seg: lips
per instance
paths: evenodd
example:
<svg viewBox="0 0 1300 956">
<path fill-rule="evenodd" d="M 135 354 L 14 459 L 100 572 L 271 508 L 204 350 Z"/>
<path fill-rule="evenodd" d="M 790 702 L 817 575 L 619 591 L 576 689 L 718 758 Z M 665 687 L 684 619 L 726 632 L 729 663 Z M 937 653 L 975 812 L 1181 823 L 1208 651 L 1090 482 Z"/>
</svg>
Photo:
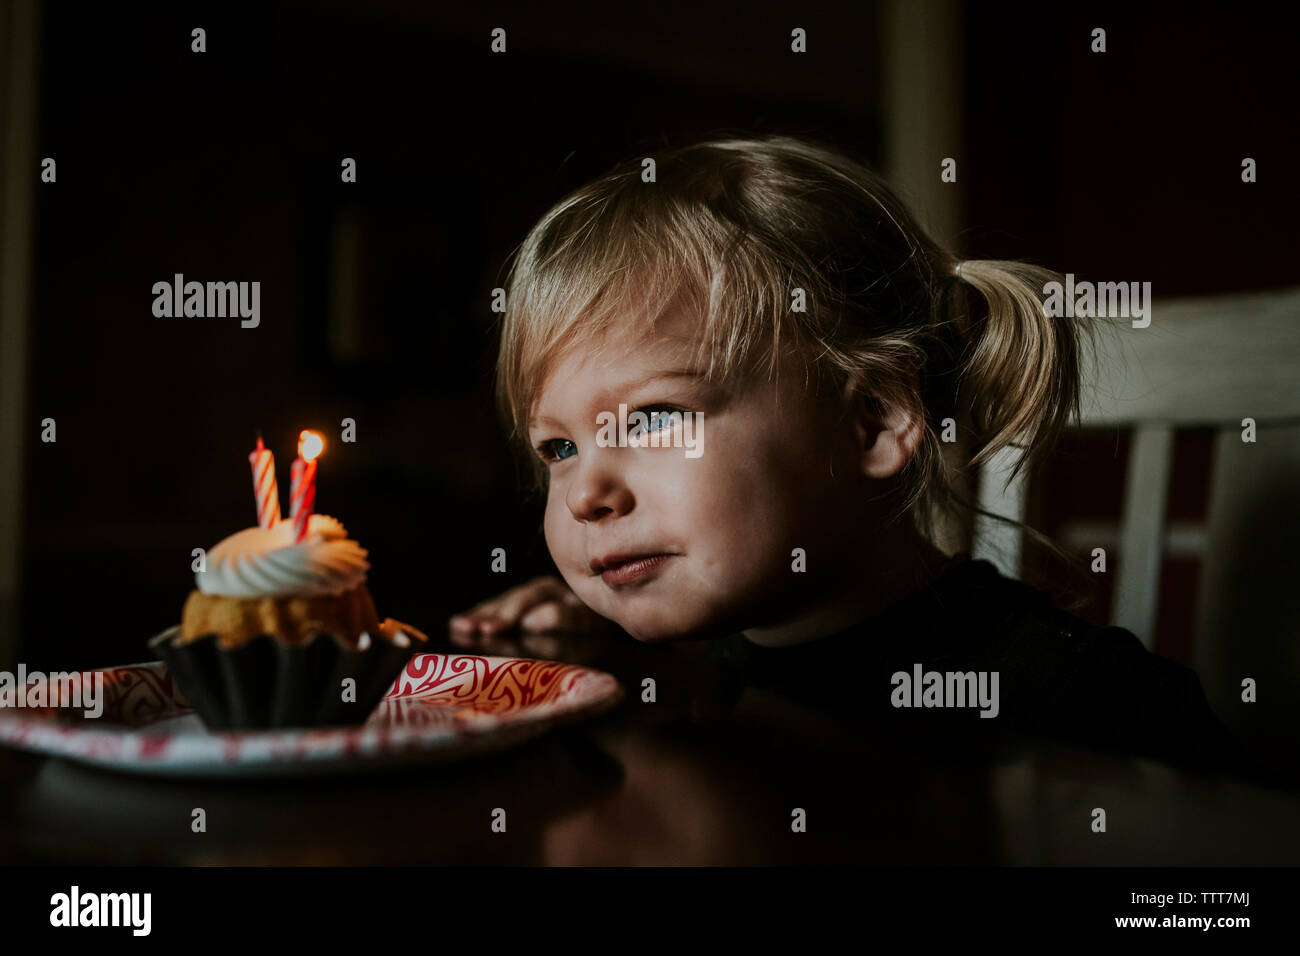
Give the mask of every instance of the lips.
<svg viewBox="0 0 1300 956">
<path fill-rule="evenodd" d="M 652 552 L 639 554 L 615 553 L 593 560 L 590 565 L 593 574 L 599 574 L 608 585 L 625 584 L 648 576 L 654 573 L 674 555 L 667 553 L 656 553 Z"/>
</svg>

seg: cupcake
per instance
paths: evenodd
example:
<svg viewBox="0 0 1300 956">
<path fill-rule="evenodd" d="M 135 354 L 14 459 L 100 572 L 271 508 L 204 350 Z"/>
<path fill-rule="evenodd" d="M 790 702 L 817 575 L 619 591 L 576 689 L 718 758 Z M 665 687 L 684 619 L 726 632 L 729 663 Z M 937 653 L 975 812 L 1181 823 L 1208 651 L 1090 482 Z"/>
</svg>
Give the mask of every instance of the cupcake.
<svg viewBox="0 0 1300 956">
<path fill-rule="evenodd" d="M 367 719 L 414 653 L 428 642 L 422 632 L 390 619 L 379 620 L 365 582 L 369 567 L 366 550 L 349 538 L 343 525 L 331 516 L 311 514 L 303 540 L 296 541 L 293 520 L 271 520 L 268 527 L 251 527 L 227 537 L 207 552 L 205 569 L 196 573 L 196 586 L 183 605 L 181 624 L 156 637 L 149 645 L 166 663 L 180 689 L 210 730 L 361 724 Z"/>
</svg>

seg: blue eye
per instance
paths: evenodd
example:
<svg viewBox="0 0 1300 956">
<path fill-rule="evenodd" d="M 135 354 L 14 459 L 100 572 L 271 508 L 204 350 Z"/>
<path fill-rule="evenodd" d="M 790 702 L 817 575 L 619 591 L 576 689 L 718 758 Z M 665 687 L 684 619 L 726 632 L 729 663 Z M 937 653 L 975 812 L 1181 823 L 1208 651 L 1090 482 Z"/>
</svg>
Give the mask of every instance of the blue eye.
<svg viewBox="0 0 1300 956">
<path fill-rule="evenodd" d="M 656 410 L 650 409 L 640 409 L 639 411 L 645 412 L 648 420 L 644 430 L 646 432 L 658 431 L 671 426 L 681 420 L 681 410 L 671 407 Z M 629 428 L 629 435 L 642 433 L 642 428 Z"/>
<path fill-rule="evenodd" d="M 577 445 L 568 439 L 552 439 L 540 443 L 536 449 L 541 459 L 546 462 L 563 460 L 577 453 Z M 558 452 L 554 449 L 558 445 L 564 451 Z"/>
<path fill-rule="evenodd" d="M 668 410 L 659 410 L 651 413 L 649 430 L 654 431 L 664 427 L 668 427 L 673 423 L 672 412 Z"/>
</svg>

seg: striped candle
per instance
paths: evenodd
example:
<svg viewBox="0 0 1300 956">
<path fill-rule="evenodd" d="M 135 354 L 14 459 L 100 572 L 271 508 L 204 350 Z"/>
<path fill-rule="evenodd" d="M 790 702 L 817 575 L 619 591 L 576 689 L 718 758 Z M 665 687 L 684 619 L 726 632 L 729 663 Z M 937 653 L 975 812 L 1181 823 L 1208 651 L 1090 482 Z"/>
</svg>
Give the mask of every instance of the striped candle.
<svg viewBox="0 0 1300 956">
<path fill-rule="evenodd" d="M 299 496 L 293 500 L 297 508 L 293 518 L 294 543 L 298 543 L 305 539 L 309 523 L 314 509 L 315 481 L 317 462 L 313 459 L 305 462 L 305 467 L 299 488 Z"/>
<path fill-rule="evenodd" d="M 296 457 L 291 466 L 291 503 L 289 519 L 295 518 L 300 506 L 300 493 L 302 477 L 307 463 L 300 457 Z"/>
<path fill-rule="evenodd" d="M 258 525 L 263 528 L 271 528 L 281 519 L 273 455 L 264 445 L 259 434 L 256 449 L 249 455 L 258 519 Z"/>
<path fill-rule="evenodd" d="M 299 455 L 291 466 L 291 519 L 293 523 L 293 541 L 297 544 L 305 539 L 314 507 L 317 464 L 317 458 L 323 449 L 323 439 L 318 433 L 304 430 L 299 437 Z"/>
</svg>

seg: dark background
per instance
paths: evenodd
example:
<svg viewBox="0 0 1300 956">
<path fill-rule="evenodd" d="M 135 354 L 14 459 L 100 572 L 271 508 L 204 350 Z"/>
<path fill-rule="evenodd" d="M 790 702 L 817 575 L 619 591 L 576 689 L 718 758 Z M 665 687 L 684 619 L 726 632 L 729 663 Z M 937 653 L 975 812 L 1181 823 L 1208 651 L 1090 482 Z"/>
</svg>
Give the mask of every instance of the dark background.
<svg viewBox="0 0 1300 956">
<path fill-rule="evenodd" d="M 608 6 L 478 10 L 393 2 L 232 4 L 42 8 L 37 156 L 57 158 L 58 183 L 36 188 L 19 659 L 32 669 L 92 668 L 149 659 L 145 640 L 176 621 L 193 580 L 189 554 L 255 522 L 247 455 L 259 428 L 276 455 L 284 505 L 296 432 L 316 427 L 331 440 L 321 461 L 316 510 L 337 516 L 371 554 L 370 586 L 380 613 L 438 632 L 448 614 L 552 566 L 490 401 L 494 344 L 490 294 L 530 225 L 563 194 L 621 159 L 716 131 L 809 133 L 880 163 L 880 18 L 873 3 Z M 1162 296 L 1280 287 L 1296 281 L 1294 145 L 1297 12 L 1242 4 L 1218 7 L 975 3 L 963 11 L 965 255 L 1033 260 L 1074 274 L 1143 278 Z M 1067 515 L 1118 516 L 1128 438 L 1112 429 L 1074 436 L 1036 483 L 1030 522 L 1051 533 Z M 261 327 L 242 330 L 237 319 L 155 319 L 151 286 L 179 272 L 196 281 L 261 281 Z M 1195 562 L 1167 562 L 1157 651 L 1187 660 Z M 1179 436 L 1170 518 L 1204 515 L 1209 432 Z M 357 236 L 357 322 L 338 317 L 339 235 Z M 789 55 L 790 26 L 808 29 L 811 54 Z M 1083 616 L 1105 620 L 1110 595 L 1097 591 Z M 1259 183 L 1242 188 L 1241 157 L 1259 160 Z M 1088 31 L 1107 27 L 1108 53 L 1089 54 Z M 489 32 L 507 28 L 508 54 L 489 53 Z M 37 422 L 57 419 L 58 443 L 41 444 Z M 509 574 L 489 572 L 494 547 L 508 550 Z M 357 159 L 358 182 L 339 182 L 341 158 Z M 207 53 L 190 53 L 192 27 L 207 29 Z M 357 443 L 338 441 L 342 418 L 356 419 Z"/>
</svg>

